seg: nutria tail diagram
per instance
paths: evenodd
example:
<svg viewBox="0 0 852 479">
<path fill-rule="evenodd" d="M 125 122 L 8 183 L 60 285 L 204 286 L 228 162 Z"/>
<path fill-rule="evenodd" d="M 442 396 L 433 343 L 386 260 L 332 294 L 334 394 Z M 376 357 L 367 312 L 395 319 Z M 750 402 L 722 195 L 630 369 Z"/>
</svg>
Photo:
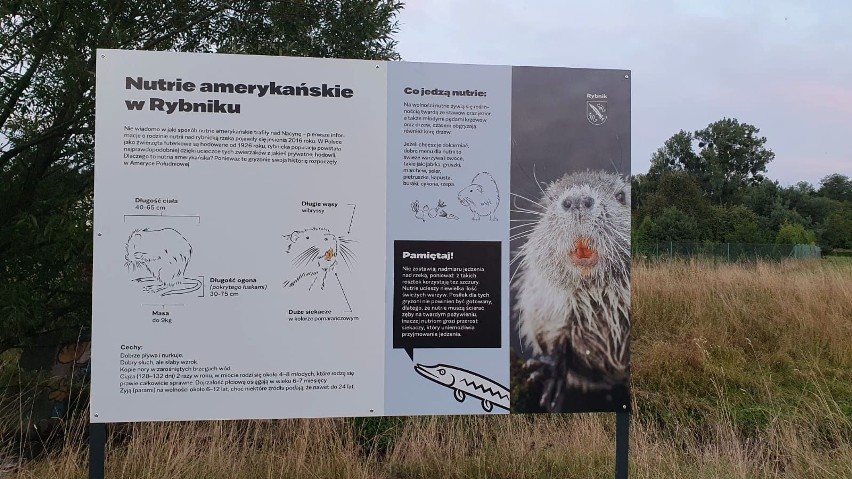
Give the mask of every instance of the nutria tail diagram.
<svg viewBox="0 0 852 479">
<path fill-rule="evenodd" d="M 183 235 L 172 228 L 152 229 L 145 228 L 133 231 L 126 243 L 125 265 L 132 271 L 140 271 L 147 274 L 132 280 L 138 283 L 151 283 L 141 288 L 144 292 L 166 296 L 171 295 L 193 293 L 203 286 L 200 280 L 185 276 L 192 254 L 192 247 Z"/>
<path fill-rule="evenodd" d="M 487 412 L 491 412 L 494 405 L 509 410 L 510 406 L 510 398 L 508 389 L 492 380 L 474 372 L 461 368 L 444 364 L 429 366 L 417 364 L 414 369 L 418 374 L 436 383 L 440 384 L 453 390 L 455 399 L 462 403 L 468 395 L 481 400 L 481 407 Z"/>
<path fill-rule="evenodd" d="M 472 214 L 472 220 L 480 220 L 481 217 L 487 217 L 493 221 L 497 221 L 496 211 L 500 203 L 500 193 L 496 182 L 491 174 L 487 172 L 479 172 L 472 180 L 470 185 L 461 190 L 458 194 L 458 199 L 461 204 L 469 208 Z"/>
<path fill-rule="evenodd" d="M 354 253 L 348 245 L 354 241 L 346 237 L 333 234 L 326 228 L 320 228 L 316 227 L 294 231 L 283 237 L 289 241 L 285 253 L 292 256 L 292 263 L 298 271 L 293 279 L 284 281 L 283 285 L 286 289 L 306 284 L 309 291 L 316 287 L 323 291 L 330 273 L 337 276 L 335 270 L 338 264 L 338 259 L 342 259 L 347 268 L 351 268 L 356 259 Z"/>
</svg>

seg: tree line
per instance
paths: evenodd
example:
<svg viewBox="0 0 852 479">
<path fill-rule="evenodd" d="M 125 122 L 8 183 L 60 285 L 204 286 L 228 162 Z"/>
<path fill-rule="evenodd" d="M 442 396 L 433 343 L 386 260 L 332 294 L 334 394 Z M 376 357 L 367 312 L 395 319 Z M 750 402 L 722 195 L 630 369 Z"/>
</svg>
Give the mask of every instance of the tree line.
<svg viewBox="0 0 852 479">
<path fill-rule="evenodd" d="M 803 244 L 818 245 L 826 252 L 852 248 L 852 180 L 844 174 L 836 173 L 823 177 L 818 186 L 803 182 L 786 187 L 765 177 L 767 166 L 775 157 L 756 127 L 731 118 L 724 118 L 694 132 L 680 130 L 652 154 L 649 172 L 632 176 L 632 237 L 635 244 L 650 244 L 660 241 L 720 242 L 767 244 Z"/>
</svg>

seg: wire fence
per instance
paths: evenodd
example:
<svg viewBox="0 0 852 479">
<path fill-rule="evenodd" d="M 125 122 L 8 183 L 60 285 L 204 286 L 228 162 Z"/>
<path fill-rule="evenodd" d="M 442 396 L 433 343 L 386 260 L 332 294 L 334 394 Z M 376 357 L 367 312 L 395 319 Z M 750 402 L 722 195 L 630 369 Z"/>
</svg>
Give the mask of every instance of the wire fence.
<svg viewBox="0 0 852 479">
<path fill-rule="evenodd" d="M 725 243 L 678 242 L 668 241 L 670 242 L 634 243 L 632 247 L 633 258 L 646 258 L 650 259 L 665 258 L 690 258 L 697 257 L 728 261 L 732 262 L 748 260 L 770 260 L 779 261 L 785 259 L 821 259 L 821 250 L 819 246 L 812 245 Z"/>
</svg>

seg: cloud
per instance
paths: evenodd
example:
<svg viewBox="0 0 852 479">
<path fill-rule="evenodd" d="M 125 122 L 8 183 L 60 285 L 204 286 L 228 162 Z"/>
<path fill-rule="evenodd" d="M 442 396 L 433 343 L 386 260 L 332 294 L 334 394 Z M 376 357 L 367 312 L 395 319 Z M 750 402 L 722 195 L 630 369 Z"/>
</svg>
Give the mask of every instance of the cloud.
<svg viewBox="0 0 852 479">
<path fill-rule="evenodd" d="M 409 3 L 402 14 L 399 49 L 404 59 L 410 61 L 616 68 L 632 69 L 633 125 L 632 160 L 634 173 L 648 170 L 650 154 L 679 129 L 697 130 L 722 117 L 733 117 L 759 127 L 777 156 L 770 168 L 770 176 L 785 183 L 803 180 L 815 183 L 827 173 L 852 171 L 852 144 L 846 141 L 851 109 L 852 33 L 844 23 L 852 16 L 852 2 L 838 0 L 807 3 L 791 0 L 732 1 L 672 0 L 650 2 L 618 1 L 594 2 L 542 2 L 419 0 Z"/>
</svg>

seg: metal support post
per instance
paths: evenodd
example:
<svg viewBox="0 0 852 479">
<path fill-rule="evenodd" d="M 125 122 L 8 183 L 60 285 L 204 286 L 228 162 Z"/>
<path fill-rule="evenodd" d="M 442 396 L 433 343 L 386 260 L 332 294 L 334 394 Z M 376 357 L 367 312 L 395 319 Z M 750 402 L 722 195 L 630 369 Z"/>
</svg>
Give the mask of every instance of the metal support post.
<svg viewBox="0 0 852 479">
<path fill-rule="evenodd" d="M 626 411 L 622 412 L 617 412 L 616 435 L 616 479 L 628 479 L 628 452 L 629 436 L 630 412 Z"/>
<path fill-rule="evenodd" d="M 102 423 L 90 423 L 90 429 L 89 446 L 90 450 L 89 465 L 89 479 L 104 479 L 105 463 L 106 424 Z"/>
</svg>

